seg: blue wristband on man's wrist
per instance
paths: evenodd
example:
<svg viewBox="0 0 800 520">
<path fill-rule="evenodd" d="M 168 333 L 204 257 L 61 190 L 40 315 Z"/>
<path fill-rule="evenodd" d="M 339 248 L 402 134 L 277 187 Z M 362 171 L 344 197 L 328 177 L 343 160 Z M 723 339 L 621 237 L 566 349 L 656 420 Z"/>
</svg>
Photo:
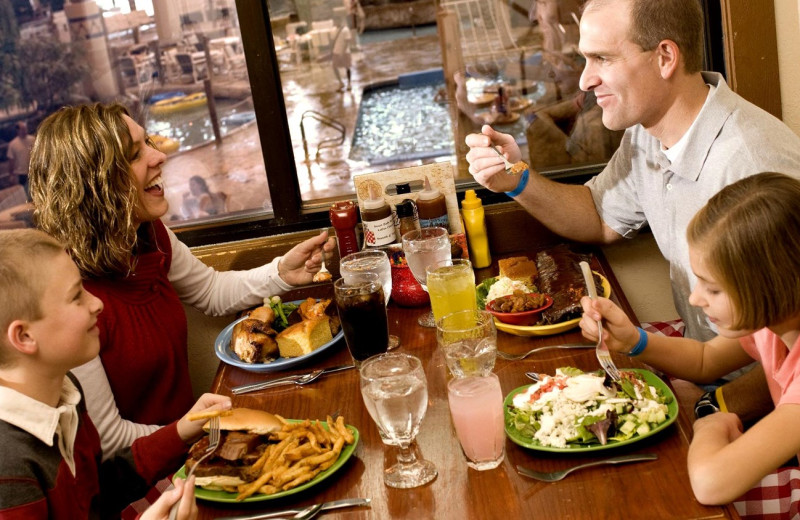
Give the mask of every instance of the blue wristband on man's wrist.
<svg viewBox="0 0 800 520">
<path fill-rule="evenodd" d="M 637 344 L 626 354 L 631 357 L 637 356 L 642 353 L 645 349 L 647 345 L 648 341 L 648 337 L 646 332 L 640 327 L 636 327 L 639 334 L 639 339 Z"/>
<path fill-rule="evenodd" d="M 529 178 L 529 170 L 526 168 L 521 175 L 520 179 L 517 186 L 514 190 L 509 192 L 505 192 L 506 195 L 512 198 L 517 196 L 521 194 L 524 190 L 527 185 Z"/>
</svg>

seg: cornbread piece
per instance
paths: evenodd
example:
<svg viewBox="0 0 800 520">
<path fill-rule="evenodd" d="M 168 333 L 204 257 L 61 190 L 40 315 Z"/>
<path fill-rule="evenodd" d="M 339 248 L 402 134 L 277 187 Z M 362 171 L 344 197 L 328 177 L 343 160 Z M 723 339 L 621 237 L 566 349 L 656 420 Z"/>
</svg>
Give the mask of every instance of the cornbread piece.
<svg viewBox="0 0 800 520">
<path fill-rule="evenodd" d="M 536 284 L 538 272 L 536 263 L 528 257 L 519 256 L 510 258 L 500 259 L 498 262 L 500 277 L 505 277 L 511 280 L 523 282 L 527 285 L 532 286 Z"/>
<path fill-rule="evenodd" d="M 276 338 L 281 357 L 296 357 L 307 354 L 315 350 L 332 339 L 331 330 L 328 315 L 307 319 L 289 327 L 277 335 Z"/>
<path fill-rule="evenodd" d="M 519 161 L 515 163 L 514 163 L 510 169 L 510 173 L 514 175 L 516 175 L 520 174 L 527 169 L 528 169 L 528 165 L 523 161 Z"/>
<path fill-rule="evenodd" d="M 278 346 L 274 338 L 276 332 L 268 325 L 264 322 L 257 319 L 247 318 L 236 324 L 232 331 L 231 348 L 236 355 L 243 361 L 247 363 L 261 363 L 276 358 L 278 354 Z"/>
</svg>

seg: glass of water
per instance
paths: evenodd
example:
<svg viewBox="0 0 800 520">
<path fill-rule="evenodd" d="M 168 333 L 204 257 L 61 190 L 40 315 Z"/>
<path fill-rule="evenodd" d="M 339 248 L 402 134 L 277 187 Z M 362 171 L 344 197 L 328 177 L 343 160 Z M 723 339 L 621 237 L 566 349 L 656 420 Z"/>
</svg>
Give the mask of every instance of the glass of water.
<svg viewBox="0 0 800 520">
<path fill-rule="evenodd" d="M 433 463 L 417 458 L 411 446 L 418 432 L 427 409 L 428 397 L 426 378 L 420 360 L 416 357 L 401 353 L 387 353 L 371 357 L 363 362 L 360 368 L 361 391 L 367 410 L 377 426 L 384 444 L 400 447 L 397 463 L 384 471 L 384 481 L 387 486 L 397 488 L 414 488 L 432 481 L 437 475 L 437 471 Z"/>
<path fill-rule="evenodd" d="M 383 288 L 386 306 L 388 306 L 392 288 L 391 265 L 387 254 L 381 250 L 366 250 L 349 254 L 340 260 L 339 266 L 339 270 L 342 277 L 348 285 L 365 280 L 365 273 L 373 273 L 377 275 Z M 389 350 L 396 349 L 399 345 L 399 338 L 395 335 L 389 334 Z"/>
<path fill-rule="evenodd" d="M 428 292 L 427 283 L 427 267 L 447 260 L 451 259 L 451 247 L 448 229 L 440 227 L 429 227 L 407 232 L 402 238 L 402 245 L 405 257 L 411 272 L 424 290 Z M 432 312 L 429 312 L 419 318 L 418 323 L 424 327 L 435 327 L 436 323 Z"/>
<path fill-rule="evenodd" d="M 449 314 L 440 319 L 437 323 L 437 343 L 442 352 L 451 375 L 457 378 L 471 376 L 488 376 L 492 371 L 495 363 L 497 352 L 497 334 L 492 315 L 485 311 L 477 311 L 467 310 Z"/>
</svg>

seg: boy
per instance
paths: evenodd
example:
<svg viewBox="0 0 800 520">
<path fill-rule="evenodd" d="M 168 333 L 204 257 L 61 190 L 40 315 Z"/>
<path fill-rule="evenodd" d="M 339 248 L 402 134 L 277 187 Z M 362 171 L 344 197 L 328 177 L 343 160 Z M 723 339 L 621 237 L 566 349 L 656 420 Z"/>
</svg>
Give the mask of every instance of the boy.
<svg viewBox="0 0 800 520">
<path fill-rule="evenodd" d="M 99 436 L 86 411 L 80 386 L 69 370 L 94 358 L 99 352 L 97 317 L 103 307 L 100 300 L 83 289 L 79 272 L 61 244 L 41 231 L 27 229 L 0 232 L 0 298 L 3 302 L 0 312 L 0 436 L 4 441 L 0 447 L 0 518 L 77 518 L 117 516 L 124 506 L 143 496 L 154 482 L 179 467 L 190 444 L 202 435 L 202 422 L 189 422 L 186 417 L 136 441 L 130 449 L 121 450 L 102 465 Z M 181 519 L 196 516 L 192 481 L 186 483 L 176 482 L 176 491 L 164 494 L 141 518 L 165 518 L 170 506 L 186 491 L 187 499 L 182 501 L 179 511 Z M 206 393 L 191 410 L 197 411 L 213 407 L 226 409 L 231 407 L 230 398 Z"/>
</svg>

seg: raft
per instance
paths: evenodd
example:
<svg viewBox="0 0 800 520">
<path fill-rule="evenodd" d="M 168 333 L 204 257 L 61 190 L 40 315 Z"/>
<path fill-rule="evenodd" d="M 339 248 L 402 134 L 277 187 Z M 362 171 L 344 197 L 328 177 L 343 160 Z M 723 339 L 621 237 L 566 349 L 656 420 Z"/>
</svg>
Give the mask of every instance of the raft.
<svg viewBox="0 0 800 520">
<path fill-rule="evenodd" d="M 178 97 L 174 97 L 156 102 L 149 109 L 152 114 L 162 115 L 174 113 L 206 105 L 207 99 L 205 93 L 195 93 L 186 96 Z"/>
</svg>

